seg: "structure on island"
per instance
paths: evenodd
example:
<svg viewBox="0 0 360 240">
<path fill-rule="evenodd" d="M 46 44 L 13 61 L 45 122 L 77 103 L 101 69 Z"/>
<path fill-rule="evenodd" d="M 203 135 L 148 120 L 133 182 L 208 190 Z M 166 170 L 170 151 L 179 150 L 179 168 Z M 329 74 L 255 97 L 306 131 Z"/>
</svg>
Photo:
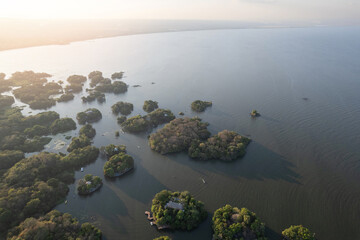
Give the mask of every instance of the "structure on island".
<svg viewBox="0 0 360 240">
<path fill-rule="evenodd" d="M 153 215 L 152 217 L 150 211 L 146 211 L 145 213 L 152 226 L 156 226 L 158 230 L 167 229 L 175 229 L 187 230 L 189 231 L 195 228 L 203 221 L 207 218 L 207 213 L 204 208 L 204 204 L 201 202 L 194 199 L 188 191 L 180 192 L 173 192 L 164 190 L 156 194 L 152 202 L 151 211 Z"/>
<path fill-rule="evenodd" d="M 102 181 L 100 177 L 91 175 L 92 174 L 86 174 L 84 178 L 79 180 L 78 186 L 77 188 L 79 195 L 87 195 L 92 193 L 101 188 L 102 184 Z"/>
<path fill-rule="evenodd" d="M 130 171 L 134 168 L 134 162 L 133 158 L 129 155 L 122 152 L 112 156 L 105 164 L 103 169 L 105 177 L 117 177 L 121 176 Z"/>
</svg>

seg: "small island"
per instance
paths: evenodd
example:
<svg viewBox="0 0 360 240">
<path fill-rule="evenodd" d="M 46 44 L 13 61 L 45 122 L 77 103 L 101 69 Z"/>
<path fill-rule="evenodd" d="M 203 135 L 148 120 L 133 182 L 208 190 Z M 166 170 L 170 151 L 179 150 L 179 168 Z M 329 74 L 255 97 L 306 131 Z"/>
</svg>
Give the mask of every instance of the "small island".
<svg viewBox="0 0 360 240">
<path fill-rule="evenodd" d="M 77 189 L 79 195 L 87 195 L 92 193 L 101 188 L 102 184 L 102 180 L 100 177 L 91 175 L 92 174 L 88 174 L 84 176 L 84 178 L 79 180 Z"/>
<path fill-rule="evenodd" d="M 127 92 L 128 88 L 128 85 L 125 83 L 121 81 L 115 81 L 111 83 L 111 82 L 110 78 L 108 82 L 102 83 L 95 87 L 95 90 L 100 92 L 107 93 L 112 93 L 119 94 Z"/>
<path fill-rule="evenodd" d="M 250 211 L 246 208 L 238 208 L 227 205 L 223 207 L 216 210 L 213 216 L 212 223 L 213 221 L 213 232 L 214 230 L 213 239 L 216 240 L 231 240 L 236 239 L 259 240 L 266 240 L 265 231 L 265 224 L 260 221 L 256 214 Z"/>
<path fill-rule="evenodd" d="M 87 80 L 86 76 L 80 75 L 72 75 L 67 78 L 67 82 L 70 84 L 82 84 L 87 81 Z"/>
<path fill-rule="evenodd" d="M 117 114 L 121 113 L 123 115 L 129 115 L 133 110 L 133 104 L 131 103 L 120 101 L 116 103 L 111 107 L 113 113 L 117 115 Z"/>
<path fill-rule="evenodd" d="M 116 72 L 111 75 L 111 79 L 115 80 L 116 79 L 122 79 L 124 74 L 124 72 Z"/>
<path fill-rule="evenodd" d="M 90 102 L 92 102 L 96 100 L 100 103 L 102 103 L 106 101 L 105 94 L 97 91 L 91 91 L 88 96 L 84 97 L 82 97 L 82 101 L 85 103 Z"/>
<path fill-rule="evenodd" d="M 83 112 L 79 112 L 77 115 L 77 119 L 79 123 L 80 124 L 84 125 L 83 124 L 96 122 L 102 119 L 102 115 L 100 111 L 98 109 L 94 108 L 90 108 Z"/>
<path fill-rule="evenodd" d="M 125 118 L 119 119 L 118 117 L 118 123 L 120 123 L 124 131 L 132 133 L 137 133 L 146 131 L 161 124 L 170 122 L 171 120 L 175 119 L 175 117 L 173 113 L 169 110 L 165 109 L 157 109 L 144 116 L 138 115 L 127 119 Z"/>
<path fill-rule="evenodd" d="M 152 221 L 152 223 L 156 225 L 158 229 L 174 229 L 187 230 L 189 231 L 195 228 L 202 222 L 207 218 L 207 213 L 202 202 L 195 199 L 187 191 L 181 192 L 173 192 L 166 190 L 160 191 L 162 192 L 157 193 L 152 201 L 151 211 L 154 217 L 150 217 L 150 213 L 146 212 L 148 219 Z"/>
<path fill-rule="evenodd" d="M 143 109 L 144 111 L 148 113 L 149 113 L 153 111 L 158 108 L 158 102 L 151 100 L 147 100 L 144 102 Z"/>
<path fill-rule="evenodd" d="M 126 146 L 124 145 L 117 145 L 111 144 L 105 147 L 104 146 L 100 148 L 100 152 L 105 155 L 106 155 L 106 157 L 110 158 L 115 155 L 121 153 L 126 153 Z"/>
<path fill-rule="evenodd" d="M 303 225 L 298 225 L 296 226 L 291 226 L 283 231 L 282 230 L 282 234 L 283 240 L 316 240 L 315 235 L 315 233 L 312 233 L 308 228 L 301 226 Z"/>
<path fill-rule="evenodd" d="M 136 116 L 126 119 L 125 121 L 121 123 L 121 127 L 122 127 L 124 131 L 134 133 L 144 132 L 144 131 L 148 130 L 149 124 L 149 123 L 145 118 L 140 115 L 136 115 Z"/>
<path fill-rule="evenodd" d="M 62 95 L 57 99 L 57 102 L 66 102 L 70 101 L 74 99 L 74 95 L 71 93 L 66 93 Z"/>
<path fill-rule="evenodd" d="M 180 152 L 188 149 L 191 145 L 194 140 L 206 140 L 210 136 L 210 132 L 207 129 L 208 123 L 203 123 L 199 117 L 189 118 L 185 117 L 172 120 L 171 122 L 167 124 L 161 129 L 156 132 L 151 134 L 149 138 L 149 142 L 151 149 L 162 154 Z"/>
<path fill-rule="evenodd" d="M 253 117 L 259 117 L 260 115 L 260 113 L 256 110 L 252 110 L 250 114 L 252 118 Z"/>
<path fill-rule="evenodd" d="M 197 158 L 203 160 L 218 159 L 224 161 L 231 161 L 243 157 L 246 153 L 245 149 L 250 142 L 250 139 L 240 135 L 232 131 L 224 130 L 216 135 L 209 138 L 204 142 L 199 140 L 194 140 L 191 144 L 188 153 L 191 158 Z"/>
<path fill-rule="evenodd" d="M 192 110 L 196 112 L 203 112 L 205 111 L 207 107 L 211 107 L 212 106 L 212 102 L 197 100 L 193 102 L 192 101 L 191 108 Z"/>
<path fill-rule="evenodd" d="M 124 153 L 118 153 L 120 154 L 113 155 L 105 164 L 103 169 L 105 177 L 118 177 L 123 175 L 128 172 L 134 168 L 134 162 L 133 158 L 129 155 Z"/>
</svg>

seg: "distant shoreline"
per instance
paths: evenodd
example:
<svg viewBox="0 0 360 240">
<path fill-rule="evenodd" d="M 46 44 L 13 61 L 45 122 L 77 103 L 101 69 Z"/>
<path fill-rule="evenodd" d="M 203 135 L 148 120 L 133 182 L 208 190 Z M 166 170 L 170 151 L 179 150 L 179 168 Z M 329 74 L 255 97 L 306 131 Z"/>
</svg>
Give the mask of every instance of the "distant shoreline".
<svg viewBox="0 0 360 240">
<path fill-rule="evenodd" d="M 195 31 L 216 30 L 247 29 L 286 28 L 313 27 L 313 25 L 303 24 L 292 24 L 286 25 L 274 24 L 254 23 L 234 21 L 218 21 L 162 20 L 60 20 L 26 20 L 0 19 L 0 26 L 3 30 L 0 34 L 0 51 L 6 51 L 25 48 L 53 45 L 66 45 L 74 42 L 134 35 L 173 32 Z"/>
</svg>

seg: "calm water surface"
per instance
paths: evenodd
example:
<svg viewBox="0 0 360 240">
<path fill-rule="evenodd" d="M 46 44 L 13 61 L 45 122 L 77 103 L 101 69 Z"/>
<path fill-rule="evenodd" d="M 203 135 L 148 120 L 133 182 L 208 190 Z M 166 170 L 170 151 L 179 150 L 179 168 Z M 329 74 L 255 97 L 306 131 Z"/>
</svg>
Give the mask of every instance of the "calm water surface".
<svg viewBox="0 0 360 240">
<path fill-rule="evenodd" d="M 99 70 L 108 76 L 117 71 L 126 71 L 125 82 L 130 85 L 139 84 L 139 88 L 130 87 L 127 93 L 120 95 L 106 94 L 107 102 L 101 105 L 97 103 L 83 104 L 80 99 L 85 93 L 80 94 L 71 102 L 58 104 L 50 109 L 58 112 L 62 116 L 75 117 L 78 112 L 90 107 L 97 107 L 103 114 L 103 119 L 94 125 L 97 131 L 93 144 L 98 147 L 112 143 L 126 145 L 130 154 L 135 158 L 135 171 L 114 181 L 104 180 L 104 186 L 90 197 L 79 197 L 75 191 L 75 185 L 71 185 L 66 204 L 57 205 L 58 210 L 70 213 L 81 220 L 94 222 L 103 232 L 106 239 L 149 239 L 166 234 L 176 240 L 185 239 L 212 239 L 210 221 L 212 212 L 227 203 L 252 210 L 267 224 L 270 239 L 278 239 L 282 229 L 292 224 L 303 224 L 315 232 L 320 240 L 348 240 L 360 239 L 360 147 L 360 27 L 341 28 L 268 29 L 225 30 L 169 33 L 129 36 L 80 42 L 62 46 L 48 46 L 0 52 L 0 70 L 8 74 L 17 71 L 30 70 L 47 72 L 54 75 L 53 80 L 64 80 L 71 74 L 87 75 L 90 71 Z M 135 109 L 131 115 L 143 114 L 142 105 L 146 99 L 157 100 L 161 108 L 169 108 L 175 113 L 182 111 L 188 116 L 196 116 L 189 107 L 192 101 L 198 99 L 213 101 L 213 106 L 198 116 L 210 123 L 209 130 L 214 134 L 224 129 L 234 130 L 253 139 L 244 158 L 231 163 L 193 161 L 183 154 L 163 156 L 151 151 L 147 143 L 147 133 L 136 135 L 123 133 L 116 139 L 113 133 L 120 129 L 110 108 L 117 101 L 133 102 Z M 189 190 L 198 199 L 204 201 L 210 217 L 193 232 L 172 232 L 160 233 L 150 226 L 144 215 L 144 210 L 150 210 L 152 196 L 163 189 L 178 190 Z M 102 169 L 106 159 L 99 158 L 96 162 L 85 167 L 85 171 L 76 173 L 77 180 L 89 173 L 103 177 Z M 47 147 L 47 151 L 66 151 L 62 143 L 69 143 L 62 134 L 55 137 Z M 256 108 L 262 116 L 256 119 L 250 119 L 249 112 Z M 67 134 L 76 135 L 79 128 Z M 24 108 L 24 114 L 28 114 L 31 110 Z"/>
</svg>

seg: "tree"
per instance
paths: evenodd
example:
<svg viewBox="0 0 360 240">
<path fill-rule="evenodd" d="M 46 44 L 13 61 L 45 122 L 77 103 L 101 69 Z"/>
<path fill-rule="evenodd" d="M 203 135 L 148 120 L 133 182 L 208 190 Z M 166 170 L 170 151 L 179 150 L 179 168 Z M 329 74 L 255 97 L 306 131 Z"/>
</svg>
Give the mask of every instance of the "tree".
<svg viewBox="0 0 360 240">
<path fill-rule="evenodd" d="M 282 234 L 284 240 L 316 240 L 315 235 L 315 234 L 311 232 L 308 228 L 304 227 L 301 225 L 297 225 L 295 226 L 291 226 L 283 231 Z"/>
</svg>

